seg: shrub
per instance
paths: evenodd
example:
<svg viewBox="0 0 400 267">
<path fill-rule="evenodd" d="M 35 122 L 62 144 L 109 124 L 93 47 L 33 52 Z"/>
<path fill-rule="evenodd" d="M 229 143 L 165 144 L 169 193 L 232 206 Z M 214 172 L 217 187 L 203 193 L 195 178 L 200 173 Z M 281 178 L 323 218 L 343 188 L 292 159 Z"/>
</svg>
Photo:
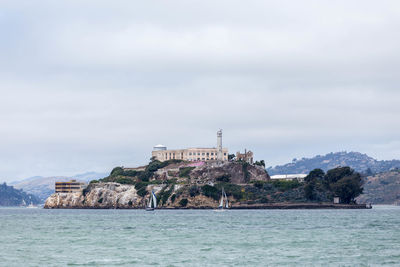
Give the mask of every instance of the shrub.
<svg viewBox="0 0 400 267">
<path fill-rule="evenodd" d="M 147 192 L 146 188 L 148 183 L 144 182 L 139 182 L 135 184 L 135 189 L 137 190 L 137 194 L 142 197 L 144 197 L 147 193 Z"/>
<path fill-rule="evenodd" d="M 114 176 L 123 175 L 124 171 L 122 167 L 116 167 L 111 171 L 110 176 Z"/>
<path fill-rule="evenodd" d="M 168 190 L 164 190 L 167 188 L 165 188 L 159 193 L 158 198 L 160 200 L 160 204 L 165 203 L 167 202 L 172 193 L 174 189 L 174 185 L 173 186 L 172 184 Z"/>
<path fill-rule="evenodd" d="M 85 196 L 86 196 L 89 191 L 90 191 L 89 188 L 90 187 L 87 187 L 82 190 L 82 195 Z"/>
<path fill-rule="evenodd" d="M 149 180 L 152 175 L 152 173 L 146 170 L 147 171 L 142 172 L 139 176 L 138 178 L 142 181 L 144 182 L 148 182 Z"/>
<path fill-rule="evenodd" d="M 184 198 L 179 201 L 179 205 L 183 207 L 187 206 L 188 202 L 188 199 Z"/>
<path fill-rule="evenodd" d="M 99 183 L 99 181 L 97 180 L 91 180 L 89 184 Z"/>
<path fill-rule="evenodd" d="M 220 196 L 219 191 L 216 187 L 208 185 L 205 185 L 201 187 L 201 190 L 204 195 L 208 197 L 210 197 L 216 200 L 218 200 Z"/>
<path fill-rule="evenodd" d="M 173 194 L 171 197 L 171 202 L 173 203 L 174 202 L 176 198 L 176 194 Z"/>
<path fill-rule="evenodd" d="M 135 184 L 135 181 L 131 179 L 122 177 L 115 180 L 116 183 L 125 184 Z"/>
<path fill-rule="evenodd" d="M 250 176 L 250 174 L 248 170 L 249 163 L 245 162 L 242 162 L 242 169 L 244 176 L 244 180 L 245 182 L 249 182 Z"/>
<path fill-rule="evenodd" d="M 99 198 L 101 199 L 98 199 L 98 203 L 102 203 L 103 202 L 103 198 Z"/>
<path fill-rule="evenodd" d="M 139 171 L 133 170 L 129 170 L 124 172 L 124 176 L 135 177 L 141 174 L 143 172 Z"/>
<path fill-rule="evenodd" d="M 192 197 L 194 197 L 200 194 L 200 190 L 199 190 L 198 186 L 194 185 L 190 187 L 189 190 L 189 195 Z"/>
<path fill-rule="evenodd" d="M 179 177 L 183 178 L 184 177 L 189 178 L 189 176 L 190 172 L 196 167 L 181 167 L 183 168 L 179 168 Z"/>
<path fill-rule="evenodd" d="M 216 181 L 228 183 L 231 181 L 231 175 L 229 174 L 225 174 L 216 178 Z"/>
<path fill-rule="evenodd" d="M 254 182 L 254 186 L 257 188 L 262 189 L 265 183 L 265 182 L 258 180 Z"/>
<path fill-rule="evenodd" d="M 286 181 L 284 180 L 276 180 L 272 181 L 272 183 L 277 189 L 281 191 L 285 191 L 287 190 L 296 188 L 300 186 L 301 185 L 297 179 L 293 180 Z"/>
</svg>

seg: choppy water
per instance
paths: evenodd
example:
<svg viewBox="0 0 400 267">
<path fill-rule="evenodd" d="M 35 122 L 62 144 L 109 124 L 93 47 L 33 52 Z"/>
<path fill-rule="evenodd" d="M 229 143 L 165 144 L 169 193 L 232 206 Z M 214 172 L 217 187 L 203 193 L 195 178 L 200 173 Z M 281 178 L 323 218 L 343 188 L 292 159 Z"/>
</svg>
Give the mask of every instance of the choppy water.
<svg viewBox="0 0 400 267">
<path fill-rule="evenodd" d="M 400 208 L 387 206 L 366 210 L 233 210 L 222 213 L 206 210 L 184 210 L 147 212 L 140 210 L 55 210 L 7 208 L 0 209 L 0 266 L 152 266 L 272 266 L 276 265 L 309 266 L 333 265 L 348 266 L 391 265 L 400 267 Z"/>
</svg>

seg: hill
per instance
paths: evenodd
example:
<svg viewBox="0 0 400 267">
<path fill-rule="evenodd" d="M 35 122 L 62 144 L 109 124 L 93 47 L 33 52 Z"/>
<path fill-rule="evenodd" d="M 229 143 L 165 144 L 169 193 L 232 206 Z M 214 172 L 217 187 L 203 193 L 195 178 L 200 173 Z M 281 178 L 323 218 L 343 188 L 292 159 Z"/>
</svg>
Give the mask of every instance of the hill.
<svg viewBox="0 0 400 267">
<path fill-rule="evenodd" d="M 395 171 L 386 172 L 378 174 L 364 178 L 364 193 L 356 200 L 360 203 L 386 204 L 400 204 L 400 170 L 393 170 Z"/>
<path fill-rule="evenodd" d="M 105 173 L 87 172 L 88 173 L 78 174 L 71 177 L 61 176 L 57 176 L 45 177 L 37 176 L 29 178 L 20 181 L 9 183 L 18 189 L 22 189 L 26 192 L 35 195 L 43 202 L 52 194 L 54 193 L 55 181 L 68 181 L 74 179 L 78 181 L 87 182 L 91 181 L 91 180 L 105 177 L 109 174 Z"/>
<path fill-rule="evenodd" d="M 303 158 L 299 160 L 295 159 L 290 163 L 273 167 L 266 168 L 270 175 L 283 174 L 307 174 L 314 169 L 319 168 L 325 171 L 341 166 L 348 166 L 358 172 L 370 174 L 369 175 L 377 173 L 386 172 L 396 168 L 400 168 L 400 160 L 392 160 L 386 161 L 384 160 L 380 161 L 368 156 L 368 155 L 357 152 L 339 152 L 335 153 L 330 153 L 323 156 L 319 155 L 312 158 Z"/>
<path fill-rule="evenodd" d="M 36 196 L 29 194 L 26 193 L 21 190 L 16 189 L 12 186 L 9 186 L 5 183 L 4 183 L 0 185 L 0 206 L 20 206 L 29 205 L 30 203 L 34 204 L 38 204 L 41 202 L 40 201 Z"/>
</svg>

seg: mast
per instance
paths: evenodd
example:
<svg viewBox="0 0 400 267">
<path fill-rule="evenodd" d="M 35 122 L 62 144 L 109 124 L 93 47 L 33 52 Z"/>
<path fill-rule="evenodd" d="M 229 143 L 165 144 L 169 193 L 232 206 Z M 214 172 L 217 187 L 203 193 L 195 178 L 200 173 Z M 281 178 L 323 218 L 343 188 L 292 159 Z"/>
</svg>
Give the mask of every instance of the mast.
<svg viewBox="0 0 400 267">
<path fill-rule="evenodd" d="M 229 208 L 228 199 L 226 194 L 224 190 L 224 195 L 226 203 L 225 204 L 225 208 Z"/>
</svg>

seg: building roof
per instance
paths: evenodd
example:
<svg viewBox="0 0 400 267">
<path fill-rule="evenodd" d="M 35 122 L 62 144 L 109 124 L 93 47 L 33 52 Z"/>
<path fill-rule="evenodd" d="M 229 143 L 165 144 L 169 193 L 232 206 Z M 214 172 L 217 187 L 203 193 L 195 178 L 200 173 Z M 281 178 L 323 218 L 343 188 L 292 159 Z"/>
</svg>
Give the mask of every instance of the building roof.
<svg viewBox="0 0 400 267">
<path fill-rule="evenodd" d="M 153 147 L 156 148 L 163 148 L 167 146 L 160 144 L 159 144 Z"/>
</svg>

